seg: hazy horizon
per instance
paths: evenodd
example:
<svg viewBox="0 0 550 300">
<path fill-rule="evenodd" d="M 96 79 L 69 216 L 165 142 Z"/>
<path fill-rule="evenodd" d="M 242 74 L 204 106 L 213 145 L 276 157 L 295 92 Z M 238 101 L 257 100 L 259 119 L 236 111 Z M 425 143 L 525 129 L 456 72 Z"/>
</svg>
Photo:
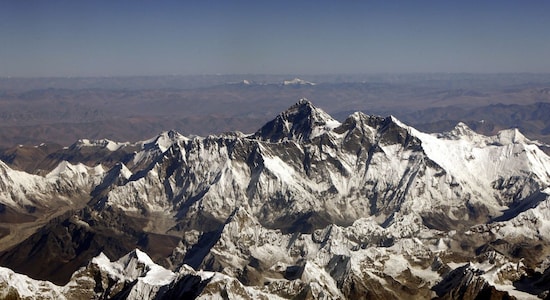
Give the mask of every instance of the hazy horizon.
<svg viewBox="0 0 550 300">
<path fill-rule="evenodd" d="M 0 75 L 0 79 L 78 79 L 95 78 L 99 79 L 103 78 L 107 79 L 112 78 L 145 78 L 149 77 L 153 78 L 166 77 L 214 77 L 218 76 L 222 77 L 255 76 L 284 77 L 284 80 L 297 78 L 302 79 L 309 77 L 359 76 L 404 76 L 431 75 L 435 76 L 442 75 L 486 76 L 501 75 L 505 76 L 522 75 L 550 75 L 550 71 L 532 72 L 512 72 L 514 71 L 506 72 L 442 72 L 368 72 L 362 73 L 356 72 L 344 73 L 346 72 L 326 73 L 200 73 L 178 74 L 165 74 L 161 73 L 157 74 L 103 75 L 32 75 L 28 76 L 24 75 L 20 76 L 4 75 Z M 352 80 L 347 82 L 356 82 Z"/>
<path fill-rule="evenodd" d="M 71 1 L 7 1 L 0 2 L 0 38 L 5 42 L 0 50 L 0 77 L 94 77 L 239 74 L 311 74 L 439 73 L 550 73 L 550 40 L 547 36 L 550 20 L 547 16 L 550 6 L 549 2 L 491 1 L 478 2 L 470 1 L 395 1 L 390 3 L 381 1 L 347 2 L 327 1 L 272 2 L 244 1 L 211 1 L 207 2 L 163 1 L 158 2 L 110 1 L 77 2 Z"/>
</svg>

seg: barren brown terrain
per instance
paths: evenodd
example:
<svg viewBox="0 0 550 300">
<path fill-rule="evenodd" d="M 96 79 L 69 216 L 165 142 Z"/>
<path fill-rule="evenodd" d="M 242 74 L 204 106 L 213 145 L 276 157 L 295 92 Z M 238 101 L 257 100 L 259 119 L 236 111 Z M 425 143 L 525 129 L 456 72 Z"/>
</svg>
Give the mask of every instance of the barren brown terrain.
<svg viewBox="0 0 550 300">
<path fill-rule="evenodd" d="M 439 131 L 450 129 L 460 121 L 483 133 L 490 134 L 504 128 L 517 127 L 530 138 L 550 142 L 550 75 L 538 74 L 489 74 L 485 75 L 465 74 L 411 74 L 407 75 L 332 75 L 302 77 L 317 85 L 283 85 L 282 81 L 293 76 L 256 75 L 83 78 L 6 78 L 0 79 L 0 147 L 4 149 L 20 145 L 34 146 L 49 143 L 67 146 L 82 138 L 95 139 L 105 138 L 120 141 L 135 141 L 147 139 L 165 130 L 174 129 L 186 135 L 205 135 L 231 131 L 253 132 L 273 115 L 301 98 L 308 98 L 337 118 L 343 119 L 352 111 L 362 111 L 368 114 L 392 115 L 422 130 Z"/>
</svg>

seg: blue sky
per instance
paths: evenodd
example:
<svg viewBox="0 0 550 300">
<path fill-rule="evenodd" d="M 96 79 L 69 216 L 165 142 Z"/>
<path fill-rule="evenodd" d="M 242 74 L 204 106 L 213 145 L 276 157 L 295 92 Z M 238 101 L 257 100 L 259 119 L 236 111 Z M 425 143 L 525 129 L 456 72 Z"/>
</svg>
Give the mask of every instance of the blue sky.
<svg viewBox="0 0 550 300">
<path fill-rule="evenodd" d="M 188 74 L 240 74 L 245 73 L 290 74 L 429 72 L 466 72 L 481 73 L 504 72 L 550 72 L 550 0 L 499 1 L 368 1 L 228 1 L 77 1 L 1 0 L 0 5 L 0 76 L 96 76 Z"/>
</svg>

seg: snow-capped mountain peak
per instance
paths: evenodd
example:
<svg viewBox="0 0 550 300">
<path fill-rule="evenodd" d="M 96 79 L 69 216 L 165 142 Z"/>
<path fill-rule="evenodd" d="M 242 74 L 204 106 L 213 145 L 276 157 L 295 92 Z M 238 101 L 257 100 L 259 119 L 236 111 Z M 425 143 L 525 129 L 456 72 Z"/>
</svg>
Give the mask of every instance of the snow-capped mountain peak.
<svg viewBox="0 0 550 300">
<path fill-rule="evenodd" d="M 307 85 L 312 86 L 316 85 L 315 83 L 303 80 L 299 78 L 295 78 L 291 80 L 286 80 L 281 83 L 285 86 L 292 86 Z"/>
<path fill-rule="evenodd" d="M 106 149 L 110 151 L 115 151 L 126 146 L 130 145 L 131 144 L 127 142 L 123 143 L 115 142 L 108 139 L 91 140 L 89 139 L 80 139 L 69 148 L 72 149 L 78 149 L 86 147 L 95 147 L 101 149 Z"/>
<path fill-rule="evenodd" d="M 459 122 L 451 131 L 444 133 L 440 134 L 440 136 L 445 137 L 451 139 L 455 139 L 468 138 L 471 140 L 481 135 L 478 134 L 463 122 Z"/>
<path fill-rule="evenodd" d="M 253 135 L 254 138 L 272 142 L 277 142 L 287 140 L 303 141 L 312 139 L 341 125 L 341 124 L 321 109 L 316 108 L 311 102 L 304 98 L 280 114 L 273 120 L 269 122 Z"/>
<path fill-rule="evenodd" d="M 162 152 L 164 152 L 174 144 L 174 143 L 188 140 L 189 139 L 174 130 L 168 130 L 170 131 L 165 131 L 156 137 L 152 139 L 143 142 L 144 148 L 147 149 L 158 149 Z"/>
<path fill-rule="evenodd" d="M 149 285 L 165 285 L 171 282 L 175 275 L 174 273 L 154 263 L 148 255 L 139 249 L 135 249 L 135 250 L 122 257 L 114 263 L 110 263 L 111 266 L 117 266 L 109 270 L 118 269 L 117 271 L 121 271 L 118 275 L 122 276 L 131 281 L 139 278 Z M 101 262 L 105 262 L 104 258 Z"/>
<path fill-rule="evenodd" d="M 530 142 L 517 128 L 513 128 L 511 129 L 503 130 L 498 133 L 497 138 L 498 136 L 498 141 L 502 144 L 513 144 Z"/>
</svg>

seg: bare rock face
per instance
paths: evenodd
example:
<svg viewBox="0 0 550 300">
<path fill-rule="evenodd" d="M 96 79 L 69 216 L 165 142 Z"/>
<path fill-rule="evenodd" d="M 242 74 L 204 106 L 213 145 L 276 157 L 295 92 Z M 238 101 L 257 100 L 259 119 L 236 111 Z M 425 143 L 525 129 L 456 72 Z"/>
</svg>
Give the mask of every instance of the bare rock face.
<svg viewBox="0 0 550 300">
<path fill-rule="evenodd" d="M 493 137 L 477 134 L 462 123 L 448 133 L 425 134 L 394 119 L 355 113 L 340 123 L 308 101 L 302 99 L 253 134 L 233 133 L 215 136 L 187 138 L 171 130 L 149 140 L 132 144 L 101 140 L 83 140 L 42 157 L 42 171 L 16 171 L 17 165 L 0 162 L 0 242 L 3 246 L 0 255 L 0 285 L 5 291 L 0 298 L 21 297 L 39 290 L 44 298 L 88 299 L 97 298 L 152 299 L 192 298 L 309 299 L 481 299 L 528 299 L 548 295 L 548 254 L 550 239 L 550 158 L 539 149 L 540 143 L 528 140 L 516 130 L 506 130 Z"/>
</svg>

